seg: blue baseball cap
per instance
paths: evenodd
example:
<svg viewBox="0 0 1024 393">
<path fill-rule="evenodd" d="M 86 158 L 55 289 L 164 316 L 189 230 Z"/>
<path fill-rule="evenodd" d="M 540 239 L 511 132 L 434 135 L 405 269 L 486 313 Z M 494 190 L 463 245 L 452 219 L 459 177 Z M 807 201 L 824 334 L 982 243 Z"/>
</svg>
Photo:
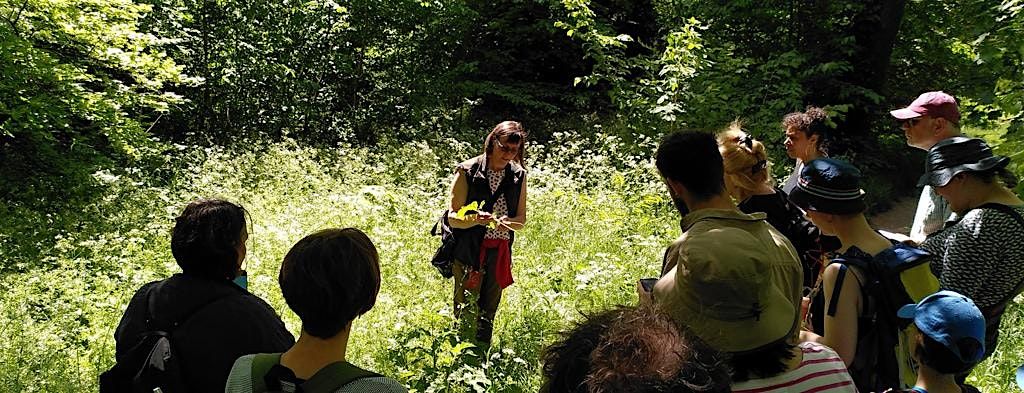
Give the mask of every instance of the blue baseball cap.
<svg viewBox="0 0 1024 393">
<path fill-rule="evenodd" d="M 912 319 L 920 331 L 927 336 L 946 347 L 962 361 L 966 363 L 977 363 L 984 357 L 985 320 L 984 316 L 972 300 L 956 292 L 943 290 L 926 297 L 916 304 L 909 304 L 901 307 L 897 314 L 901 318 Z M 958 343 L 964 339 L 973 339 L 979 344 L 975 353 L 961 353 Z"/>
</svg>

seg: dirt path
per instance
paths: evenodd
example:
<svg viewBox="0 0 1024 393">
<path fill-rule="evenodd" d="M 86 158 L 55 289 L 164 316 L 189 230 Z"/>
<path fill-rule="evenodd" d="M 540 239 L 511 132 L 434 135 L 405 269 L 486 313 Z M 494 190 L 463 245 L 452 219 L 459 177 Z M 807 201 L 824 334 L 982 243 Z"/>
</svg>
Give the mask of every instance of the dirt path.
<svg viewBox="0 0 1024 393">
<path fill-rule="evenodd" d="M 869 221 L 874 228 L 896 233 L 909 234 L 913 219 L 916 210 L 918 199 L 916 196 L 908 196 L 897 200 L 893 204 L 890 210 L 869 217 Z"/>
</svg>

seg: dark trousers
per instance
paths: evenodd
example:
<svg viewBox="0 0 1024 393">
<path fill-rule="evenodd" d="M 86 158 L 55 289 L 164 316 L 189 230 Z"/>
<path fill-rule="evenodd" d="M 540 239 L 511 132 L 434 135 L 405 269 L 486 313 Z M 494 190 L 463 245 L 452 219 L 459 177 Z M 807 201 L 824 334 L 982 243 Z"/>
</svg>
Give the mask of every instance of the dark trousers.
<svg viewBox="0 0 1024 393">
<path fill-rule="evenodd" d="M 475 337 L 478 342 L 485 345 L 489 345 L 492 337 L 494 319 L 501 299 L 502 289 L 498 284 L 496 278 L 496 269 L 497 249 L 487 249 L 484 264 L 479 272 L 482 276 L 478 288 L 465 288 L 465 284 L 472 270 L 458 260 L 453 264 L 454 282 L 454 316 L 458 322 L 460 335 L 464 337 L 470 337 L 470 329 L 475 326 L 476 330 Z M 476 307 L 472 307 L 469 303 L 476 299 Z"/>
</svg>

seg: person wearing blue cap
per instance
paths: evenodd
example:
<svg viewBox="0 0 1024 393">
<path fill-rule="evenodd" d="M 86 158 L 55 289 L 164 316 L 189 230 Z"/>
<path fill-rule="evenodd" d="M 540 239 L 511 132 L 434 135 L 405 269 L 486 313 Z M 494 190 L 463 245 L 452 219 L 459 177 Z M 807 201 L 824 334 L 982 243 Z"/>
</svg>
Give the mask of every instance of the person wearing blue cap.
<svg viewBox="0 0 1024 393">
<path fill-rule="evenodd" d="M 899 309 L 898 316 L 907 319 L 912 319 L 918 330 L 912 353 L 919 365 L 917 382 L 913 388 L 894 392 L 930 393 L 959 392 L 970 393 L 979 391 L 972 386 L 956 383 L 956 376 L 970 369 L 983 359 L 985 352 L 985 318 L 972 300 L 956 292 L 945 290 L 928 296 L 916 304 L 909 304 Z"/>
</svg>

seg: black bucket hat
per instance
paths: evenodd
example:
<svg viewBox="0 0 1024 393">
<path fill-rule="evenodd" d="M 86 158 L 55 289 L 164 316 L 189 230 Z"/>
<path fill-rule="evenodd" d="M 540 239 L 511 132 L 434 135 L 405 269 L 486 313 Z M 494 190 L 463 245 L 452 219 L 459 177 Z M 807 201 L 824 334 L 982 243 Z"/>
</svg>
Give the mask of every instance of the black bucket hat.
<svg viewBox="0 0 1024 393">
<path fill-rule="evenodd" d="M 919 187 L 927 185 L 938 187 L 944 186 L 957 174 L 967 171 L 976 172 L 1005 167 L 1011 160 L 1007 157 L 994 155 L 990 147 L 982 139 L 961 137 L 954 137 L 939 142 L 928 151 L 926 161 L 926 170 L 917 183 Z"/>
<path fill-rule="evenodd" d="M 849 163 L 839 160 L 827 158 L 811 160 L 806 163 L 799 176 L 797 187 L 793 189 L 789 195 L 789 200 L 804 210 L 816 211 L 831 214 L 854 214 L 863 212 L 866 208 L 863 198 L 865 193 L 860 187 L 859 183 L 861 175 L 860 171 Z"/>
</svg>

